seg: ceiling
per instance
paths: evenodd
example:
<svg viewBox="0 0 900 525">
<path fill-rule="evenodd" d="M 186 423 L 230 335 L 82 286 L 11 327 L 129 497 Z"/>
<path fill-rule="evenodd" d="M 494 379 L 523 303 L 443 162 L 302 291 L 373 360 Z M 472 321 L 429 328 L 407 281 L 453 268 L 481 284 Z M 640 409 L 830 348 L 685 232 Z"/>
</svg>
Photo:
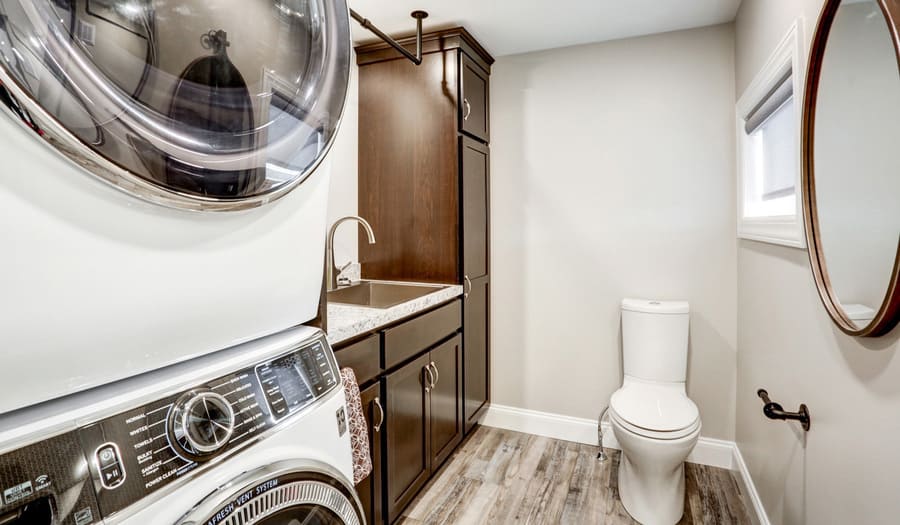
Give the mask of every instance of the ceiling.
<svg viewBox="0 0 900 525">
<path fill-rule="evenodd" d="M 430 16 L 423 21 L 425 30 L 461 25 L 467 28 L 492 55 L 500 56 L 705 26 L 733 21 L 741 0 L 416 0 L 348 0 L 349 6 L 391 36 L 405 36 L 415 32 L 415 21 L 409 15 L 414 9 L 426 10 Z M 354 43 L 372 42 L 376 37 L 351 20 Z"/>
</svg>

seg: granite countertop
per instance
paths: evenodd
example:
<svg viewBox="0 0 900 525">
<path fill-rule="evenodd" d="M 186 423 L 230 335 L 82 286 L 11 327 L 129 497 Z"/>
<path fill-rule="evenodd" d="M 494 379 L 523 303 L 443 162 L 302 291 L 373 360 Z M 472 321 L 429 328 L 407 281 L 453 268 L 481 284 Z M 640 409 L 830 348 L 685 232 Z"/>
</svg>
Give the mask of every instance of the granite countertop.
<svg viewBox="0 0 900 525">
<path fill-rule="evenodd" d="M 415 314 L 462 295 L 464 288 L 460 285 L 442 285 L 405 282 L 401 284 L 411 284 L 434 287 L 435 291 L 421 297 L 387 308 L 374 308 L 328 302 L 327 307 L 327 338 L 330 344 L 334 345 L 352 338 L 364 333 L 374 331 L 393 322 Z"/>
</svg>

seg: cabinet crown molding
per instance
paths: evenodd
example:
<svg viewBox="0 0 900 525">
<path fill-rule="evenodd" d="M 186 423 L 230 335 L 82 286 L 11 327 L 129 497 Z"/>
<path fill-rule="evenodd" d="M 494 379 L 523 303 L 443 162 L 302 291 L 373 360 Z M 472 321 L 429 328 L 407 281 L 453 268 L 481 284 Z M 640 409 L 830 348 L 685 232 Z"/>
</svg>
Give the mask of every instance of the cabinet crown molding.
<svg viewBox="0 0 900 525">
<path fill-rule="evenodd" d="M 476 61 L 485 71 L 490 72 L 491 65 L 496 61 L 479 42 L 464 27 L 454 27 L 445 29 L 432 31 L 423 34 L 423 54 L 433 53 L 456 49 L 460 49 Z M 389 60 L 404 59 L 404 56 L 383 41 L 378 40 L 356 46 L 357 64 L 362 65 Z M 415 47 L 416 37 L 413 33 L 412 35 L 394 39 L 401 45 Z"/>
</svg>

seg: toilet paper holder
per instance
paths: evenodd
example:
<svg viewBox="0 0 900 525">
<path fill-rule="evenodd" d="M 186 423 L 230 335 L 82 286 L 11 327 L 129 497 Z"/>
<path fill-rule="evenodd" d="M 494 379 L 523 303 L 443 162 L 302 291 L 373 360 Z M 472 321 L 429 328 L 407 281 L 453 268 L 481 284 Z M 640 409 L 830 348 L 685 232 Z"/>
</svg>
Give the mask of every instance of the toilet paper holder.
<svg viewBox="0 0 900 525">
<path fill-rule="evenodd" d="M 785 411 L 779 403 L 772 402 L 768 395 L 768 392 L 764 389 L 758 389 L 757 394 L 764 401 L 763 414 L 770 419 L 777 420 L 795 420 L 800 422 L 804 431 L 809 431 L 811 418 L 808 408 L 805 404 L 801 404 L 797 412 L 791 412 Z"/>
</svg>

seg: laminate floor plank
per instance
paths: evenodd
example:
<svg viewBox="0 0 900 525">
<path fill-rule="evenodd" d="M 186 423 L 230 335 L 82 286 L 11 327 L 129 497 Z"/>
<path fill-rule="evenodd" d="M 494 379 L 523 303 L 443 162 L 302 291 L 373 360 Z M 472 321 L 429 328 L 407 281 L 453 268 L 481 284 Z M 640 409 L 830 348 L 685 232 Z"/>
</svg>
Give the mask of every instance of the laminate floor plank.
<svg viewBox="0 0 900 525">
<path fill-rule="evenodd" d="M 621 452 L 606 448 L 609 459 L 603 463 L 596 460 L 598 447 L 480 426 L 460 447 L 396 522 L 403 525 L 582 525 L 593 524 L 616 525 L 636 525 L 619 500 L 617 475 Z M 686 477 L 685 512 L 678 525 L 747 525 L 751 521 L 734 475 L 728 470 L 687 463 L 685 469 Z"/>
</svg>

